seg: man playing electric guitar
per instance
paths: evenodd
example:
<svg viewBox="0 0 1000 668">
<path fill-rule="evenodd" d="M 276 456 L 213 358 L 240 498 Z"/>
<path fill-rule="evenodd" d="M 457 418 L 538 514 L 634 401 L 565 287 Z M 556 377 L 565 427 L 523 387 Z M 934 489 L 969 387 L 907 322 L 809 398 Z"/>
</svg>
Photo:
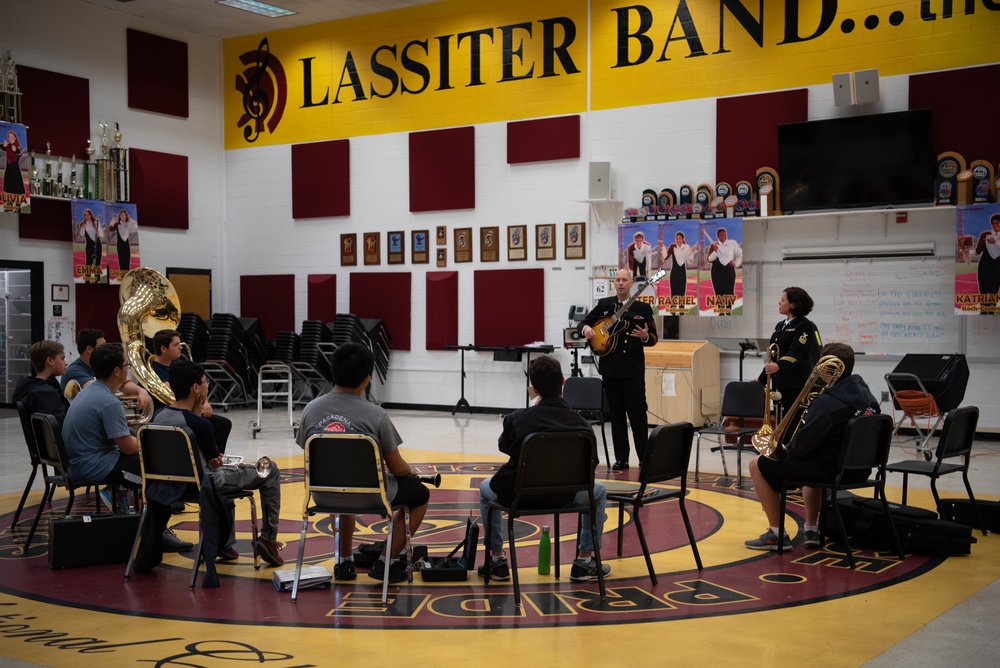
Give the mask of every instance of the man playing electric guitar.
<svg viewBox="0 0 1000 668">
<path fill-rule="evenodd" d="M 657 331 L 651 307 L 645 303 L 633 300 L 630 294 L 633 284 L 632 273 L 627 269 L 619 269 L 614 280 L 616 296 L 601 299 L 580 324 L 579 331 L 591 343 L 598 335 L 593 327 L 601 327 L 601 320 L 612 317 L 626 302 L 632 302 L 619 318 L 619 324 L 611 330 L 616 338 L 609 346 L 609 351 L 601 357 L 599 366 L 611 415 L 612 435 L 616 459 L 613 470 L 620 471 L 629 468 L 628 424 L 630 423 L 637 456 L 641 463 L 648 438 L 647 408 L 644 373 L 645 367 L 643 348 L 657 343 Z"/>
</svg>

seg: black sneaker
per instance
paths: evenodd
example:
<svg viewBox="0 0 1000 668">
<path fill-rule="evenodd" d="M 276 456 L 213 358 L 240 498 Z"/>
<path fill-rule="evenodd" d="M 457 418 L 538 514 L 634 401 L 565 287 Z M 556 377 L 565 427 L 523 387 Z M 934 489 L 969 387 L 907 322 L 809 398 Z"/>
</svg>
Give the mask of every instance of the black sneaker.
<svg viewBox="0 0 1000 668">
<path fill-rule="evenodd" d="M 397 583 L 407 581 L 407 575 L 405 569 L 401 568 L 395 561 L 389 566 L 389 583 Z M 385 560 L 376 560 L 368 574 L 372 578 L 381 582 L 384 580 L 385 570 Z"/>
<path fill-rule="evenodd" d="M 500 556 L 492 559 L 490 575 L 490 579 L 501 581 L 509 580 L 511 577 L 510 568 L 505 556 Z M 486 563 L 478 568 L 478 573 L 480 577 L 485 577 Z"/>
<path fill-rule="evenodd" d="M 336 580 L 341 580 L 345 581 L 350 580 L 355 580 L 357 576 L 355 564 L 352 560 L 346 560 L 339 564 L 335 565 L 334 570 L 334 576 Z"/>
<path fill-rule="evenodd" d="M 180 552 L 193 548 L 193 544 L 189 542 L 181 540 L 170 527 L 164 529 L 162 536 L 162 550 L 165 552 Z"/>
<path fill-rule="evenodd" d="M 748 549 L 767 551 L 777 551 L 778 547 L 778 538 L 775 532 L 768 528 L 768 530 L 756 539 L 745 541 L 745 545 Z M 791 541 L 786 532 L 783 542 L 783 550 L 789 550 L 793 547 Z"/>
<path fill-rule="evenodd" d="M 591 557 L 587 560 L 575 559 L 572 565 L 570 579 L 576 582 L 587 582 L 598 578 L 597 561 Z M 605 577 L 609 575 L 611 570 L 610 565 L 602 563 L 602 570 Z"/>
<path fill-rule="evenodd" d="M 803 531 L 803 545 L 806 547 L 822 547 L 822 537 L 818 531 L 808 530 Z"/>
</svg>

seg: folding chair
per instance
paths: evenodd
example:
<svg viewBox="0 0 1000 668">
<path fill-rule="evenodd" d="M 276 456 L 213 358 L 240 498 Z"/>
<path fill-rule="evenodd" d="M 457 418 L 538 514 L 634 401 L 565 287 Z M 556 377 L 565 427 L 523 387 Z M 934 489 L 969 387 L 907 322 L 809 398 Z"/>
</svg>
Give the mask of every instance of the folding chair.
<svg viewBox="0 0 1000 668">
<path fill-rule="evenodd" d="M 941 476 L 951 473 L 961 472 L 968 495 L 984 536 L 988 533 L 975 500 L 968 477 L 971 452 L 979 416 L 979 407 L 969 406 L 951 410 L 946 414 L 934 461 L 909 460 L 897 462 L 887 466 L 886 471 L 903 473 L 902 504 L 906 505 L 908 480 L 910 474 L 928 476 L 937 511 L 940 517 L 945 518 L 935 481 Z M 962 456 L 962 463 L 945 463 L 944 460 Z"/>
<path fill-rule="evenodd" d="M 605 430 L 605 399 L 602 379 L 598 377 L 587 377 L 577 376 L 566 379 L 563 389 L 563 397 L 568 404 L 592 425 L 600 425 L 602 439 L 607 465 L 610 469 L 611 464 Z"/>
<path fill-rule="evenodd" d="M 388 520 L 388 534 L 386 538 L 386 564 L 383 582 L 381 604 L 386 605 L 390 572 L 390 549 L 393 533 L 392 508 L 386 495 L 383 466 L 379 446 L 371 437 L 360 434 L 323 434 L 312 435 L 306 442 L 304 456 L 305 498 L 303 508 L 301 533 L 292 590 L 291 601 L 296 602 L 304 554 L 309 517 L 318 513 L 336 515 L 342 514 L 357 515 L 375 514 Z M 412 582 L 412 551 L 409 528 L 409 508 L 403 505 L 407 555 L 407 579 Z"/>
<path fill-rule="evenodd" d="M 651 581 L 654 586 L 658 583 L 652 564 L 651 558 L 640 520 L 640 510 L 647 505 L 676 498 L 698 569 L 702 570 L 703 566 L 685 506 L 686 482 L 694 430 L 689 421 L 656 427 L 651 434 L 644 455 L 639 478 L 639 487 L 633 491 L 608 493 L 607 499 L 619 503 L 617 557 L 621 559 L 623 551 L 623 533 L 622 529 L 625 504 L 631 504 L 631 512 L 637 531 Z M 671 480 L 679 480 L 680 489 L 670 490 L 660 487 L 648 488 L 649 484 L 657 485 Z"/>
<path fill-rule="evenodd" d="M 48 475 L 47 468 L 40 460 L 36 440 L 32 428 L 30 414 L 20 400 L 16 406 L 29 456 L 31 471 L 10 526 L 16 527 L 20 515 L 36 476 L 39 467 L 42 467 L 43 478 Z"/>
<path fill-rule="evenodd" d="M 138 449 L 142 478 L 142 509 L 130 557 L 125 570 L 124 579 L 129 581 L 137 555 L 144 525 L 147 520 L 149 512 L 148 495 L 150 482 L 180 483 L 188 486 L 181 500 L 198 503 L 202 474 L 201 460 L 195 451 L 186 431 L 182 427 L 148 424 L 140 427 L 137 433 Z M 257 549 L 257 522 L 256 505 L 252 491 L 222 495 L 229 499 L 245 498 L 250 502 L 254 560 L 255 571 L 261 566 Z M 199 528 L 199 539 L 194 557 L 189 588 L 195 588 L 198 571 L 204 560 L 202 532 Z"/>
<path fill-rule="evenodd" d="M 697 437 L 696 451 L 695 482 L 699 481 L 700 446 L 703 436 L 710 436 L 718 438 L 720 455 L 722 460 L 724 475 L 728 478 L 728 469 L 724 453 L 726 437 L 736 437 L 737 469 L 737 486 L 742 486 L 742 471 L 741 456 L 744 446 L 744 438 L 757 432 L 759 428 L 743 427 L 744 418 L 762 419 L 765 412 L 765 400 L 766 388 L 758 382 L 749 381 L 743 382 L 729 382 L 724 391 L 721 412 L 722 416 L 719 425 L 701 428 L 696 431 Z M 727 417 L 738 418 L 738 429 L 727 429 L 724 424 Z"/>
<path fill-rule="evenodd" d="M 566 513 L 589 514 L 595 545 L 599 539 L 596 527 L 596 502 L 594 494 L 595 469 L 599 462 L 594 434 L 590 430 L 573 432 L 538 432 L 528 435 L 524 440 L 519 458 L 513 499 L 509 507 L 497 502 L 489 503 L 485 527 L 486 533 L 484 583 L 488 587 L 491 573 L 491 530 L 493 513 L 499 511 L 508 513 L 508 537 L 515 593 L 515 607 L 520 609 L 521 603 L 515 541 L 514 522 L 516 518 L 531 515 L 554 515 L 554 542 L 553 550 L 556 578 L 560 577 L 559 541 L 560 533 L 559 516 Z M 564 494 L 569 500 L 566 505 L 543 507 L 534 506 L 538 496 L 550 497 Z M 594 549 L 601 599 L 605 600 L 606 594 L 600 550 Z M 588 492 L 588 503 L 574 504 L 571 499 L 580 491 Z"/>
<path fill-rule="evenodd" d="M 45 485 L 43 496 L 25 544 L 23 553 L 27 554 L 41 518 L 44 506 L 51 502 L 56 487 L 65 487 L 69 496 L 64 514 L 69 517 L 73 507 L 75 496 L 75 490 L 82 487 L 87 488 L 93 485 L 86 483 L 78 484 L 72 482 L 68 476 L 69 459 L 62 440 L 60 427 L 55 417 L 49 414 L 36 413 L 31 416 L 31 427 L 38 450 L 39 461 L 43 468 L 43 478 Z M 95 513 L 101 513 L 101 502 L 99 494 L 95 494 Z M 50 467 L 53 472 L 47 473 L 45 467 Z"/>
<path fill-rule="evenodd" d="M 837 491 L 874 487 L 874 496 L 881 501 L 882 509 L 888 518 L 897 554 L 902 561 L 905 557 L 885 495 L 884 489 L 886 473 L 886 464 L 893 434 L 893 419 L 887 415 L 881 414 L 852 418 L 845 431 L 838 459 L 836 479 L 830 483 L 821 483 L 786 480 L 781 491 L 779 517 L 784 518 L 788 490 L 807 486 L 823 489 L 822 513 L 832 508 L 851 570 L 855 568 L 855 562 L 848 536 L 837 502 Z M 843 480 L 845 473 L 858 470 L 868 470 L 877 469 L 875 477 L 859 482 L 847 482 Z M 783 553 L 784 521 L 779 523 L 777 553 Z M 820 527 L 820 533 L 824 535 L 825 520 Z"/>
<path fill-rule="evenodd" d="M 923 454 L 925 460 L 930 461 L 933 453 L 927 444 L 944 421 L 944 412 L 940 410 L 933 395 L 926 388 L 918 376 L 911 373 L 888 373 L 884 376 L 892 399 L 894 408 L 898 406 L 903 414 L 899 421 L 894 424 L 893 437 L 897 437 L 900 427 L 908 420 L 916 433 L 915 439 L 917 451 Z M 927 427 L 921 429 L 916 420 L 926 420 Z M 929 426 L 932 420 L 934 420 L 933 428 Z"/>
</svg>

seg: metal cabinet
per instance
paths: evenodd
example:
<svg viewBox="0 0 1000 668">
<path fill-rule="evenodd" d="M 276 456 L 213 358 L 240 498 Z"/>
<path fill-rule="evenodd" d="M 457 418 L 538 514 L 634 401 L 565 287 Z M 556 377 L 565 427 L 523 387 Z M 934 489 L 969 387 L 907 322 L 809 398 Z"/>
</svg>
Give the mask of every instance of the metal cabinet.
<svg viewBox="0 0 1000 668">
<path fill-rule="evenodd" d="M 31 324 L 31 273 L 27 270 L 0 271 L 0 294 L 3 298 L 0 302 L 0 380 L 0 403 L 11 403 L 13 392 L 20 377 L 29 375 L 31 370 L 29 352 L 32 343 Z"/>
</svg>

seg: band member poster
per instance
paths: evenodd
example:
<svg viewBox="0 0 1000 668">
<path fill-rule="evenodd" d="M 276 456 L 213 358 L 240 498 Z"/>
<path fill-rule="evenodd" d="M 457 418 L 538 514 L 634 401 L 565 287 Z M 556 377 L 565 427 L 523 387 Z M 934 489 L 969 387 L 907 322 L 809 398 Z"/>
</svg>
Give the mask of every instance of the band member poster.
<svg viewBox="0 0 1000 668">
<path fill-rule="evenodd" d="M 656 285 L 660 313 L 674 315 L 696 315 L 698 311 L 698 275 L 700 243 L 700 220 L 683 219 L 674 221 L 666 221 L 659 223 L 658 241 L 655 252 L 658 256 L 660 267 L 667 272 L 667 276 Z"/>
<path fill-rule="evenodd" d="M 701 239 L 704 251 L 701 255 L 701 261 L 699 273 L 699 315 L 704 316 L 743 315 L 742 257 L 742 220 L 734 218 L 724 219 L 703 221 L 701 225 Z"/>
<path fill-rule="evenodd" d="M 131 270 L 140 267 L 138 234 L 139 228 L 135 204 L 125 203 L 114 203 L 107 206 L 108 215 L 107 234 L 108 275 L 110 284 L 120 284 L 122 277 Z"/>
<path fill-rule="evenodd" d="M 1000 311 L 1000 205 L 995 204 L 957 206 L 956 219 L 956 232 L 955 313 L 963 315 L 997 315 Z"/>
<path fill-rule="evenodd" d="M 106 204 L 102 201 L 77 199 L 71 202 L 72 220 L 74 282 L 79 283 L 107 283 L 106 224 Z"/>
<path fill-rule="evenodd" d="M 28 185 L 30 162 L 30 158 L 27 146 L 26 128 L 23 124 L 0 123 L 0 133 L 3 137 L 2 146 L 5 158 L 2 188 L 0 192 L 3 212 L 29 211 L 30 201 L 30 189 Z"/>
<path fill-rule="evenodd" d="M 636 285 L 647 278 L 659 267 L 660 261 L 659 257 L 650 241 L 657 239 L 659 223 L 655 221 L 624 223 L 619 225 L 619 238 L 618 242 L 619 268 L 627 268 L 631 270 Z M 655 315 L 658 311 L 657 299 L 655 286 L 646 286 L 641 292 L 638 300 L 649 304 Z"/>
</svg>

